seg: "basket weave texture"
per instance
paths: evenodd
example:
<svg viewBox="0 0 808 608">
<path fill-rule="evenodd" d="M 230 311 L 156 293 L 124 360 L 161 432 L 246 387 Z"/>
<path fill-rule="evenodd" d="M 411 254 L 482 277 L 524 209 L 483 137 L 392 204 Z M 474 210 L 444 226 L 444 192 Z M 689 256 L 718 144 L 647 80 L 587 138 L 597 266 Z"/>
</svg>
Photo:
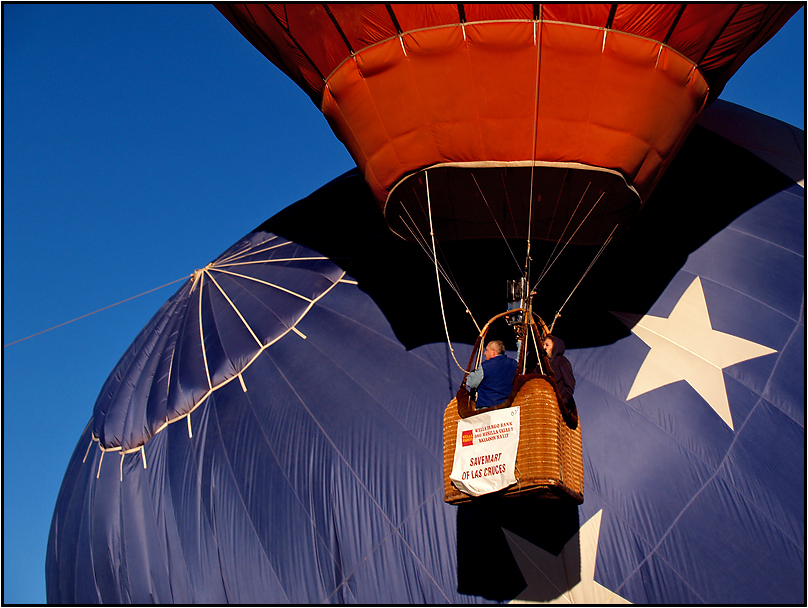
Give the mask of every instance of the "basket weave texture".
<svg viewBox="0 0 808 608">
<path fill-rule="evenodd" d="M 542 492 L 554 497 L 567 495 L 579 503 L 583 502 L 583 471 L 580 423 L 571 428 L 564 420 L 559 407 L 557 393 L 548 380 L 542 377 L 536 377 L 526 381 L 515 396 L 511 406 L 520 406 L 520 434 L 516 462 L 516 483 L 504 491 L 504 495 L 518 495 Z M 459 417 L 457 399 L 453 399 L 446 408 L 444 418 L 444 476 L 445 502 L 454 504 L 470 501 L 472 497 L 458 490 L 449 479 L 453 466 Z"/>
</svg>

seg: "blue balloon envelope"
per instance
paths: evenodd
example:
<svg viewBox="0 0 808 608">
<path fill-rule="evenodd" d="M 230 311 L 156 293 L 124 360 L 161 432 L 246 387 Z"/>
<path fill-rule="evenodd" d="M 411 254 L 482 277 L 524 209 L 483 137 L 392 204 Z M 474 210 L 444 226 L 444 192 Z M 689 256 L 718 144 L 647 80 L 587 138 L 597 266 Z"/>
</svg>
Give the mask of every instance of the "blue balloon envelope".
<svg viewBox="0 0 808 608">
<path fill-rule="evenodd" d="M 585 472 L 585 503 L 491 496 L 458 507 L 443 503 L 443 413 L 463 377 L 444 338 L 433 266 L 419 248 L 390 234 L 359 173 L 349 173 L 273 217 L 197 273 L 156 313 L 109 376 L 67 469 L 54 513 L 46 561 L 49 603 L 479 603 L 520 600 L 596 603 L 804 603 L 805 438 L 804 433 L 804 208 L 802 131 L 719 101 L 707 110 L 634 226 L 608 248 L 555 325 L 575 370 Z M 504 282 L 515 275 L 505 249 L 480 257 L 479 242 L 446 244 L 442 253 L 472 309 L 494 314 L 504 309 Z M 571 249 L 543 283 L 539 305 L 546 318 L 560 306 L 592 251 Z M 475 334 L 462 305 L 447 299 L 447 318 L 456 359 L 467 362 Z"/>
</svg>

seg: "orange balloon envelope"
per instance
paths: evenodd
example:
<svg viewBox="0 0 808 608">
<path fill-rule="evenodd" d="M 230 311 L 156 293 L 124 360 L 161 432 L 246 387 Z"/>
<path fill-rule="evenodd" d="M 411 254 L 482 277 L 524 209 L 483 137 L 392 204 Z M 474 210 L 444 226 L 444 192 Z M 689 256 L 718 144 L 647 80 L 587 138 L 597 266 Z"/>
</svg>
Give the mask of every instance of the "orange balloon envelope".
<svg viewBox="0 0 808 608">
<path fill-rule="evenodd" d="M 577 243 L 601 243 L 618 224 L 623 229 L 640 210 L 706 105 L 716 98 L 731 75 L 799 9 L 800 3 L 730 4 L 220 4 L 218 8 L 243 35 L 308 93 L 353 156 L 380 205 L 392 230 L 407 239 L 418 239 L 429 234 L 431 221 L 435 234 L 444 239 L 498 236 L 567 240 Z"/>
</svg>

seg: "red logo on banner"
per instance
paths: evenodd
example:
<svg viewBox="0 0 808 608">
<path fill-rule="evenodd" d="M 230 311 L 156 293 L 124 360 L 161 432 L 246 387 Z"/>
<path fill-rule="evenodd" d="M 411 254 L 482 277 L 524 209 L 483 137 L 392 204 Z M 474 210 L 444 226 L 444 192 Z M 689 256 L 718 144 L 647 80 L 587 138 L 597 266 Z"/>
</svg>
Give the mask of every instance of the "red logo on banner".
<svg viewBox="0 0 808 608">
<path fill-rule="evenodd" d="M 473 445 L 473 430 L 466 430 L 462 432 L 462 447 Z"/>
</svg>

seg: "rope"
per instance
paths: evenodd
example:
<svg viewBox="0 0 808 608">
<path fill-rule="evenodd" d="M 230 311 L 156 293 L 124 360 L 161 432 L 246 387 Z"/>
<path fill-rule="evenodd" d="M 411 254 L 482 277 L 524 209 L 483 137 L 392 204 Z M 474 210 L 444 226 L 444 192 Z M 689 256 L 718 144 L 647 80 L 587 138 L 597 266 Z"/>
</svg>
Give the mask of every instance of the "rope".
<svg viewBox="0 0 808 608">
<path fill-rule="evenodd" d="M 529 196 L 529 212 L 527 232 L 527 246 L 525 268 L 525 276 L 527 276 L 529 282 L 530 275 L 532 218 L 533 204 L 533 196 L 535 164 L 537 141 L 537 129 L 539 106 L 539 96 L 541 53 L 541 31 L 538 26 L 538 24 L 534 19 L 534 43 L 536 44 L 537 54 L 534 99 L 534 115 L 532 157 Z"/>
<path fill-rule="evenodd" d="M 448 344 L 453 359 L 460 370 L 464 372 L 466 371 L 457 360 L 454 351 L 449 335 L 443 302 L 440 281 L 440 274 L 438 266 L 434 233 L 432 221 L 431 204 L 428 176 L 428 171 L 425 171 L 425 178 L 429 219 L 433 258 L 435 263 L 435 272 L 437 285 L 442 317 Z"/>
<path fill-rule="evenodd" d="M 566 299 L 556 313 L 549 329 L 551 334 L 556 321 L 561 315 L 561 311 L 568 302 L 583 280 L 592 268 L 612 239 L 615 232 L 619 226 L 619 222 L 614 228 L 598 252 Z"/>
<path fill-rule="evenodd" d="M 576 214 L 591 185 L 591 181 L 585 189 L 576 206 L 569 218 L 557 242 L 556 241 L 552 251 L 549 255 L 537 283 L 541 281 L 544 276 L 549 269 L 554 256 L 563 237 L 570 225 L 573 218 Z M 548 240 L 552 231 L 552 227 L 556 218 L 560 201 L 563 191 L 563 186 L 565 182 L 570 169 L 565 169 L 565 177 L 560 190 L 548 229 L 547 234 Z"/>
<path fill-rule="evenodd" d="M 488 209 L 490 214 L 502 237 L 512 256 L 517 267 L 521 274 L 521 269 L 519 269 L 519 264 L 514 253 L 509 244 L 507 239 L 504 234 L 504 233 L 496 219 L 496 218 L 488 202 L 473 173 L 472 174 L 472 178 L 477 186 L 482 198 Z M 513 213 L 511 210 L 511 214 L 513 218 Z"/>
<path fill-rule="evenodd" d="M 534 348 L 537 354 L 537 363 L 539 367 L 541 372 L 544 373 L 544 369 L 541 361 L 541 357 L 539 355 L 539 346 L 537 341 L 536 332 L 533 328 L 536 326 L 532 322 L 530 325 L 530 334 L 533 340 Z"/>
<path fill-rule="evenodd" d="M 437 259 L 430 250 L 425 238 L 418 228 L 416 223 L 413 219 L 406 207 L 405 210 L 412 223 L 412 227 L 403 216 L 399 216 L 402 222 L 427 256 L 439 269 L 439 271 L 465 308 L 465 312 L 469 315 L 478 332 L 480 332 L 480 327 L 470 310 L 454 280 L 449 275 L 446 270 L 442 267 Z"/>
<path fill-rule="evenodd" d="M 505 173 L 501 171 L 500 176 L 502 184 L 502 189 L 507 207 L 511 214 L 512 226 L 514 235 L 518 235 L 518 231 L 515 214 L 514 215 L 507 188 L 505 180 Z"/>
<path fill-rule="evenodd" d="M 433 256 L 428 244 L 409 213 L 409 211 L 405 209 L 413 224 L 411 225 L 407 223 L 407 219 L 402 216 L 398 216 L 413 237 L 415 241 L 421 248 L 431 262 L 438 264 L 442 276 L 462 301 L 463 299 L 453 281 L 445 270 Z"/>
<path fill-rule="evenodd" d="M 52 327 L 30 335 L 26 337 L 4 345 L 4 348 L 16 344 L 74 322 L 101 312 L 108 309 L 148 294 L 183 280 L 185 280 L 189 277 L 183 277 L 146 291 L 140 294 L 128 298 L 86 314 Z"/>
<path fill-rule="evenodd" d="M 533 287 L 534 290 L 543 279 L 574 237 L 603 197 L 606 192 L 602 192 L 596 202 L 587 213 L 576 229 L 565 243 L 561 250 L 558 254 L 546 268 Z"/>
<path fill-rule="evenodd" d="M 194 285 L 196 286 L 197 282 L 196 278 L 198 277 L 199 293 L 198 319 L 199 337 L 199 343 L 201 347 L 203 364 L 206 374 L 207 381 L 209 389 L 212 389 L 212 384 L 210 370 L 208 365 L 207 356 L 205 345 L 204 332 L 204 326 L 202 314 L 203 310 L 203 300 L 202 293 L 204 278 L 204 271 L 195 273 L 195 281 Z M 189 420 L 189 436 L 190 434 L 190 418 Z"/>
</svg>

